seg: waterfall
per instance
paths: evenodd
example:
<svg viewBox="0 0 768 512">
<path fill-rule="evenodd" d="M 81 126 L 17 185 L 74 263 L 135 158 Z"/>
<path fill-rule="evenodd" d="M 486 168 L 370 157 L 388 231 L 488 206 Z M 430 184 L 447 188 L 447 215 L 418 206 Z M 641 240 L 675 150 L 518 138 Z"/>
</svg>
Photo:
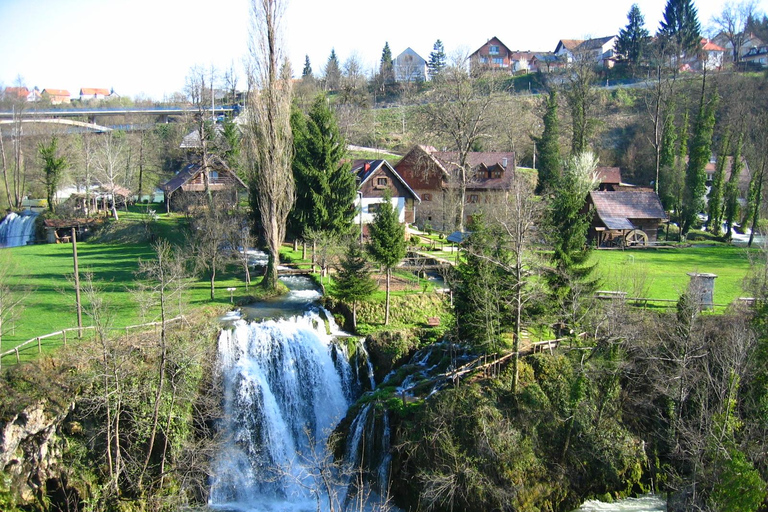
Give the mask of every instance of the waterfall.
<svg viewBox="0 0 768 512">
<path fill-rule="evenodd" d="M 30 211 L 22 211 L 20 215 L 11 211 L 0 224 L 0 247 L 10 247 L 23 246 L 34 239 L 35 229 L 35 220 L 38 214 Z"/>
<path fill-rule="evenodd" d="M 327 506 L 328 494 L 316 480 L 318 468 L 329 467 L 333 459 L 326 451 L 325 446 L 328 435 L 347 410 L 351 396 L 350 384 L 352 371 L 344 357 L 338 357 L 331 334 L 337 327 L 331 315 L 320 316 L 317 312 L 307 312 L 292 318 L 248 323 L 242 320 L 236 321 L 232 330 L 223 330 L 218 341 L 224 391 L 224 418 L 221 430 L 224 436 L 221 448 L 212 464 L 213 471 L 210 504 L 216 508 L 259 511 L 284 510 L 317 510 L 318 505 Z M 341 488 L 338 499 L 342 501 L 345 489 Z"/>
</svg>

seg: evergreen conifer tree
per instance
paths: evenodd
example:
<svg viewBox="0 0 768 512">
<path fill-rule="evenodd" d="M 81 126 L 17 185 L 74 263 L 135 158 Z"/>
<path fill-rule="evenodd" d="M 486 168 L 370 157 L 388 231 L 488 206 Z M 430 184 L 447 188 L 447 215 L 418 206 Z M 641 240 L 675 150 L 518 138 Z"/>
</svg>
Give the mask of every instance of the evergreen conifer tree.
<svg viewBox="0 0 768 512">
<path fill-rule="evenodd" d="M 699 213 L 703 211 L 704 201 L 704 194 L 706 190 L 706 175 L 705 168 L 711 156 L 711 144 L 715 121 L 715 109 L 718 99 L 716 94 L 707 102 L 703 95 L 694 130 L 686 172 L 683 196 L 681 227 L 681 237 L 685 237 L 693 226 Z"/>
<path fill-rule="evenodd" d="M 341 70 L 339 62 L 334 49 L 333 48 L 327 62 L 324 75 L 325 81 L 325 86 L 327 90 L 334 91 L 339 89 L 341 81 Z"/>
<path fill-rule="evenodd" d="M 724 220 L 726 227 L 725 239 L 730 239 L 732 234 L 733 225 L 737 219 L 739 208 L 739 191 L 738 187 L 740 174 L 743 168 L 742 154 L 743 146 L 743 133 L 740 133 L 734 150 L 731 169 L 731 174 L 725 188 L 724 199 L 725 206 Z"/>
<path fill-rule="evenodd" d="M 394 70 L 393 66 L 392 53 L 388 44 L 388 42 L 385 42 L 380 63 L 380 73 L 385 84 L 394 82 Z"/>
<path fill-rule="evenodd" d="M 305 61 L 304 66 L 302 72 L 302 78 L 311 78 L 313 74 L 311 65 L 310 60 L 308 55 L 305 55 Z"/>
<path fill-rule="evenodd" d="M 294 135 L 294 156 L 292 168 L 296 185 L 296 193 L 297 199 L 289 217 L 289 229 L 294 236 L 301 236 L 308 231 L 323 231 L 338 235 L 348 232 L 355 214 L 354 201 L 357 189 L 354 175 L 350 171 L 350 163 L 344 161 L 346 156 L 346 143 L 341 135 L 334 115 L 324 94 L 320 94 L 315 100 L 308 115 L 304 115 L 301 111 L 294 107 L 291 118 L 291 124 Z"/>
<path fill-rule="evenodd" d="M 557 110 L 558 108 L 556 91 L 552 89 L 545 103 L 545 113 L 543 118 L 544 128 L 541 137 L 535 139 L 539 156 L 539 160 L 537 193 L 548 190 L 556 183 L 560 176 L 561 172 L 561 162 L 559 142 L 559 127 Z"/>
<path fill-rule="evenodd" d="M 389 324 L 390 308 L 390 285 L 392 269 L 402 260 L 406 253 L 405 226 L 399 223 L 398 214 L 391 201 L 391 195 L 387 191 L 374 216 L 374 220 L 369 226 L 370 239 L 367 248 L 373 259 L 384 267 L 386 272 L 386 296 L 385 325 Z"/>
<path fill-rule="evenodd" d="M 698 19 L 697 10 L 694 6 L 692 0 L 667 0 L 662 20 L 657 35 L 662 43 L 662 47 L 674 57 L 678 57 L 685 53 L 691 54 L 699 49 L 701 38 L 701 27 Z"/>
<path fill-rule="evenodd" d="M 369 265 L 362 247 L 357 241 L 351 241 L 340 263 L 338 271 L 335 277 L 335 283 L 333 295 L 344 302 L 352 304 L 352 317 L 353 329 L 357 329 L 357 307 L 359 303 L 369 297 L 377 288 L 377 282 L 371 276 Z"/>
<path fill-rule="evenodd" d="M 64 170 L 67 165 L 65 156 L 58 156 L 58 141 L 56 136 L 53 136 L 48 145 L 41 143 L 38 144 L 38 151 L 42 164 L 45 181 L 46 195 L 48 203 L 48 207 L 51 212 L 55 214 L 55 195 Z"/>
<path fill-rule="evenodd" d="M 679 207 L 675 200 L 677 196 L 677 190 L 681 183 L 676 175 L 677 167 L 675 164 L 677 135 L 674 119 L 674 110 L 671 106 L 666 117 L 662 133 L 661 144 L 659 155 L 660 182 L 658 188 L 661 200 L 665 210 L 673 210 L 677 211 Z"/>
<path fill-rule="evenodd" d="M 725 189 L 725 169 L 728 158 L 729 147 L 730 143 L 730 134 L 727 129 L 721 143 L 720 151 L 719 151 L 712 183 L 708 196 L 708 227 L 710 232 L 716 236 L 720 236 L 722 227 L 724 210 L 723 205 L 723 201 Z"/>
<path fill-rule="evenodd" d="M 624 57 L 631 66 L 636 66 L 644 56 L 649 39 L 649 32 L 644 26 L 644 18 L 637 4 L 633 4 L 627 16 L 628 22 L 625 28 L 621 29 L 616 42 L 615 48 L 616 52 Z"/>
<path fill-rule="evenodd" d="M 428 72 L 431 79 L 435 79 L 442 71 L 446 66 L 446 57 L 442 41 L 439 39 L 434 43 L 433 50 L 429 55 L 428 66 Z"/>
<path fill-rule="evenodd" d="M 570 158 L 556 184 L 556 193 L 548 206 L 548 230 L 553 248 L 552 261 L 554 267 L 547 275 L 554 302 L 563 311 L 576 311 L 580 295 L 591 294 L 597 286 L 597 281 L 588 279 L 594 269 L 594 265 L 588 265 L 589 249 L 587 238 L 592 212 L 583 212 L 589 193 L 596 188 L 598 182 L 595 171 L 598 162 L 591 152 L 587 152 Z M 567 323 L 572 323 L 573 319 L 563 319 Z"/>
</svg>

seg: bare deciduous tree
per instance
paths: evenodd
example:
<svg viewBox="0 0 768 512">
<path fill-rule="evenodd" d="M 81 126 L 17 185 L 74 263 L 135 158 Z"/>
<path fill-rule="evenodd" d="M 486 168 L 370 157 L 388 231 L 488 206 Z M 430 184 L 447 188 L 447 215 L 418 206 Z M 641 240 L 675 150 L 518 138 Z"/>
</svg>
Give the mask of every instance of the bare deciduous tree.
<svg viewBox="0 0 768 512">
<path fill-rule="evenodd" d="M 267 270 L 263 283 L 266 288 L 275 290 L 278 286 L 278 273 L 279 251 L 285 236 L 287 218 L 295 199 L 295 185 L 291 168 L 293 148 L 290 121 L 291 97 L 291 82 L 290 65 L 282 60 L 282 53 L 279 46 L 279 23 L 286 5 L 279 0 L 251 0 L 252 30 L 250 48 L 249 105 L 248 118 L 244 135 L 248 163 L 249 187 L 258 207 L 258 214 L 269 254 Z"/>
<path fill-rule="evenodd" d="M 118 220 L 117 206 L 117 191 L 123 181 L 124 175 L 124 169 L 127 161 L 126 146 L 124 137 L 114 132 L 109 132 L 102 135 L 96 153 L 96 157 L 94 161 L 94 167 L 96 171 L 95 177 L 100 184 L 101 188 L 106 191 L 111 195 L 111 209 L 114 220 Z"/>
<path fill-rule="evenodd" d="M 757 3 L 753 0 L 744 0 L 738 3 L 732 2 L 727 2 L 723 7 L 721 13 L 712 17 L 712 22 L 716 28 L 728 42 L 731 46 L 733 63 L 738 64 L 741 59 L 741 49 L 749 36 L 747 32 L 747 26 L 749 22 L 754 16 L 757 10 Z"/>
</svg>

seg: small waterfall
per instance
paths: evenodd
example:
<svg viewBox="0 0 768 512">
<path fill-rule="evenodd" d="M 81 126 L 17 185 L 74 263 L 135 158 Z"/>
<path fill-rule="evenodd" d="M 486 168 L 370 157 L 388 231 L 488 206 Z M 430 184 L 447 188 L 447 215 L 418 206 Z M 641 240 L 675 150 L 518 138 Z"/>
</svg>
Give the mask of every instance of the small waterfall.
<svg viewBox="0 0 768 512">
<path fill-rule="evenodd" d="M 219 356 L 221 361 L 224 390 L 224 423 L 222 427 L 225 439 L 213 465 L 210 504 L 216 508 L 246 510 L 316 510 L 319 505 L 327 503 L 328 495 L 315 480 L 319 466 L 327 466 L 332 460 L 325 447 L 328 434 L 344 415 L 349 405 L 352 370 L 344 357 L 334 356 L 333 336 L 327 332 L 337 330 L 331 315 L 320 316 L 316 311 L 292 318 L 252 323 L 236 321 L 232 330 L 223 330 L 219 340 Z M 338 499 L 342 501 L 345 489 L 341 489 Z"/>
<path fill-rule="evenodd" d="M 361 338 L 359 342 L 359 350 L 364 354 L 368 371 L 368 377 L 372 391 L 376 386 L 374 375 L 374 368 L 365 344 L 365 338 Z"/>
<path fill-rule="evenodd" d="M 389 414 L 385 407 L 379 413 L 374 402 L 369 402 L 361 407 L 351 424 L 347 438 L 345 454 L 345 461 L 350 464 L 352 468 L 362 469 L 364 476 L 363 480 L 373 488 L 380 496 L 385 495 L 388 487 L 391 461 L 390 431 Z M 353 482 L 350 496 L 354 496 L 356 492 L 355 482 Z"/>
<path fill-rule="evenodd" d="M 35 220 L 38 214 L 37 213 L 25 210 L 18 214 L 14 212 L 10 212 L 0 224 L 0 247 L 12 247 L 23 246 L 34 239 L 35 229 Z"/>
</svg>

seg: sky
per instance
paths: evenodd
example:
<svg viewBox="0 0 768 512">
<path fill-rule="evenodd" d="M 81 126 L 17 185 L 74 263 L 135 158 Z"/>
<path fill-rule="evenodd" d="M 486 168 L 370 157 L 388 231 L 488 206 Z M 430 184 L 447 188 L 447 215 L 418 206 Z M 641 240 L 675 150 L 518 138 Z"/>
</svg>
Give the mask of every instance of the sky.
<svg viewBox="0 0 768 512">
<path fill-rule="evenodd" d="M 113 88 L 119 95 L 160 100 L 184 89 L 185 80 L 194 66 L 215 70 L 220 78 L 231 67 L 239 77 L 239 83 L 244 89 L 243 64 L 248 52 L 250 0 L 13 0 L 0 0 L 0 86 L 16 86 L 19 76 L 24 86 L 69 90 L 74 97 L 82 87 Z M 495 35 L 511 50 L 553 51 L 559 39 L 580 39 L 613 35 L 626 25 L 631 4 L 638 3 L 649 31 L 654 34 L 659 25 L 666 0 L 593 0 L 581 3 L 570 0 L 510 1 L 392 0 L 374 3 L 357 0 L 289 0 L 282 22 L 284 50 L 293 64 L 294 75 L 300 75 L 307 54 L 316 76 L 320 75 L 333 47 L 342 63 L 354 55 L 367 71 L 377 67 L 386 41 L 395 57 L 409 46 L 427 60 L 437 38 L 443 41 L 447 55 L 471 53 Z M 722 11 L 726 0 L 694 0 L 704 32 L 712 26 L 711 18 Z M 759 11 L 768 12 L 768 0 L 757 0 Z"/>
</svg>

